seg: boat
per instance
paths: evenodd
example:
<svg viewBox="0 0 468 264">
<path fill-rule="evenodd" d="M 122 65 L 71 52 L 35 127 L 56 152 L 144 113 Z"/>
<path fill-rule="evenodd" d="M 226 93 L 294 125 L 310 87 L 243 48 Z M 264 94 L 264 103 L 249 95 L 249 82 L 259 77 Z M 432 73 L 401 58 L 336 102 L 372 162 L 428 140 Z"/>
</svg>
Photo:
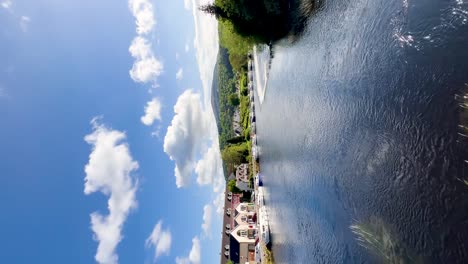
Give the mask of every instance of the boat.
<svg viewBox="0 0 468 264">
<path fill-rule="evenodd" d="M 260 241 L 267 245 L 270 243 L 270 234 L 269 221 L 267 213 L 265 206 L 261 206 L 259 209 L 259 227 Z"/>
</svg>

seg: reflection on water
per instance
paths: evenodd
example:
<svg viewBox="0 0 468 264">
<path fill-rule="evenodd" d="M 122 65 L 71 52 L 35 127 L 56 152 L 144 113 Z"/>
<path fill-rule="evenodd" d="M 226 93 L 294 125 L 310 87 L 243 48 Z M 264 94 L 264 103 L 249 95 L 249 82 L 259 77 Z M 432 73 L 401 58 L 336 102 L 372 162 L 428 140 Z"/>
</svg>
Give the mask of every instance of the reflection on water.
<svg viewBox="0 0 468 264">
<path fill-rule="evenodd" d="M 350 226 L 351 231 L 357 236 L 357 240 L 360 245 L 370 251 L 371 254 L 375 254 L 379 256 L 380 263 L 397 264 L 424 263 L 423 258 L 421 257 L 417 257 L 409 253 L 408 249 L 393 235 L 391 233 L 388 227 L 384 224 L 382 219 L 372 218 L 368 223 L 358 223 Z"/>
<path fill-rule="evenodd" d="M 468 116 L 465 86 L 468 80 L 468 23 L 464 22 L 468 1 L 410 0 L 327 0 L 317 13 L 310 19 L 302 37 L 293 43 L 286 40 L 276 44 L 266 87 L 256 84 L 257 98 L 265 93 L 263 100 L 255 100 L 257 116 L 257 140 L 262 149 L 260 160 L 268 195 L 265 201 L 270 213 L 273 247 L 277 263 L 379 263 L 374 253 L 370 253 L 357 243 L 356 234 L 366 243 L 374 241 L 386 257 L 407 261 L 422 255 L 428 263 L 465 263 L 468 258 L 468 210 L 468 193 L 466 185 L 468 178 Z M 263 75 L 255 72 L 256 79 Z M 355 223 L 355 218 L 365 220 Z M 381 220 L 372 220 L 376 215 Z"/>
<path fill-rule="evenodd" d="M 254 70 L 255 80 L 255 84 L 256 90 L 258 94 L 258 99 L 260 100 L 260 104 L 263 102 L 266 92 L 271 64 L 271 51 L 269 45 L 255 45 L 253 51 Z"/>
</svg>

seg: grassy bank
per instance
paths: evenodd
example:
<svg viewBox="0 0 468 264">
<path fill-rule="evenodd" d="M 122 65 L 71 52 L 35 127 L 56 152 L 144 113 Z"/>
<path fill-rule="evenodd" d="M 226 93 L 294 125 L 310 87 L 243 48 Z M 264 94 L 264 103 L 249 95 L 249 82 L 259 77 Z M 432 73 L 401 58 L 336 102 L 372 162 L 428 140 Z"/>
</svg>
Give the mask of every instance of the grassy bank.
<svg viewBox="0 0 468 264">
<path fill-rule="evenodd" d="M 274 257 L 272 251 L 267 248 L 267 247 L 263 245 L 262 248 L 263 251 L 262 262 L 260 263 L 265 264 L 273 264 L 274 262 Z"/>
</svg>

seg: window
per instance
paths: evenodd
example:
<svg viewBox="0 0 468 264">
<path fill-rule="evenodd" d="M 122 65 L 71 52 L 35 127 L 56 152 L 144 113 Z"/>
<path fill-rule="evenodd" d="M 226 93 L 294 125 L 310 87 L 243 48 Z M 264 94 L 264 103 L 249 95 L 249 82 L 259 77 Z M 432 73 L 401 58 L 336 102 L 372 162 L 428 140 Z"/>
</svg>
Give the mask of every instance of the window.
<svg viewBox="0 0 468 264">
<path fill-rule="evenodd" d="M 238 233 L 239 236 L 243 237 L 247 237 L 247 231 L 245 230 L 239 230 Z"/>
</svg>

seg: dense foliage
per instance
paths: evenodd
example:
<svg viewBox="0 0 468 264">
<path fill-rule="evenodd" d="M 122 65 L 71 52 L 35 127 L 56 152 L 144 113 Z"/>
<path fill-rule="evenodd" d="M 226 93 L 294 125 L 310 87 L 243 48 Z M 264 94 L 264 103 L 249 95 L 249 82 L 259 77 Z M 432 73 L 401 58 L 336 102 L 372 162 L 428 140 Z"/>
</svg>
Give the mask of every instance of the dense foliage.
<svg viewBox="0 0 468 264">
<path fill-rule="evenodd" d="M 247 158 L 249 154 L 248 144 L 244 142 L 245 143 L 235 144 L 229 145 L 224 148 L 221 153 L 223 161 L 231 165 L 235 165 L 247 162 Z"/>
<path fill-rule="evenodd" d="M 289 17 L 290 1 L 284 0 L 215 0 L 214 4 L 201 7 L 202 11 L 216 16 L 219 21 L 228 21 L 232 24 L 233 28 L 240 36 L 247 37 L 257 42 L 269 43 L 271 41 L 279 39 L 287 35 L 290 29 Z"/>
<path fill-rule="evenodd" d="M 234 93 L 230 95 L 228 99 L 230 104 L 235 107 L 238 106 L 239 106 L 240 102 L 239 96 L 235 93 Z"/>
<path fill-rule="evenodd" d="M 219 72 L 217 77 L 218 79 L 219 93 L 218 91 L 219 101 L 219 138 L 220 148 L 223 149 L 226 144 L 227 140 L 234 137 L 234 133 L 232 127 L 233 115 L 235 108 L 229 101 L 229 96 L 236 91 L 234 75 L 228 60 L 227 50 L 220 47 L 220 55 L 218 61 Z"/>
<path fill-rule="evenodd" d="M 252 38 L 240 36 L 235 30 L 231 22 L 229 21 L 220 21 L 218 24 L 218 29 L 219 35 L 220 45 L 228 50 L 229 57 L 229 61 L 232 66 L 233 71 L 240 72 L 246 68 L 248 58 L 247 55 L 251 49 L 255 42 Z"/>
<path fill-rule="evenodd" d="M 246 74 L 242 74 L 242 76 L 240 82 L 240 95 L 241 93 L 240 102 L 240 122 L 242 125 L 244 133 L 246 130 L 248 134 L 244 134 L 244 136 L 246 140 L 250 139 L 250 125 L 249 121 L 250 121 L 249 117 L 250 113 L 250 99 L 248 95 L 247 81 L 247 77 Z"/>
<path fill-rule="evenodd" d="M 233 193 L 242 193 L 242 192 L 236 185 L 236 180 L 232 179 L 234 180 L 229 181 L 228 184 L 228 190 Z"/>
</svg>

